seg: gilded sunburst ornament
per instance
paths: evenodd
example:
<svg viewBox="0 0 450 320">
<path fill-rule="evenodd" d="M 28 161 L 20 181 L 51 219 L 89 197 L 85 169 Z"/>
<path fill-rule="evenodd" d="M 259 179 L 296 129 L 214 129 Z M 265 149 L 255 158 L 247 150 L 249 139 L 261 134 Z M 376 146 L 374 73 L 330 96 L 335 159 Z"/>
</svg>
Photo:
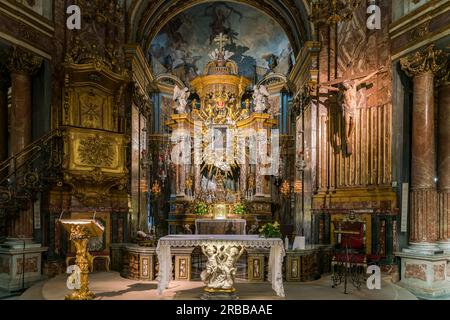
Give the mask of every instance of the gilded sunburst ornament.
<svg viewBox="0 0 450 320">
<path fill-rule="evenodd" d="M 113 161 L 114 152 L 113 147 L 111 141 L 99 136 L 90 137 L 80 140 L 80 144 L 78 150 L 79 155 L 81 160 L 84 164 L 95 166 L 104 167 L 111 166 Z"/>
</svg>

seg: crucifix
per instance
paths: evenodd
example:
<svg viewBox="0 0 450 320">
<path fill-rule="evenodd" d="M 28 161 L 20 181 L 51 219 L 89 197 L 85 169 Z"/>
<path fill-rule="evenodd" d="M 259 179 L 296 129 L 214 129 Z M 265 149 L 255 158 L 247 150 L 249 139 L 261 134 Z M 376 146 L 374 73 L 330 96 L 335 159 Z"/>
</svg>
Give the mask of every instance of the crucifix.
<svg viewBox="0 0 450 320">
<path fill-rule="evenodd" d="M 345 127 L 346 149 L 348 155 L 352 154 L 352 146 L 351 139 L 355 126 L 355 112 L 357 105 L 357 93 L 361 84 L 365 83 L 374 76 L 379 73 L 384 72 L 384 67 L 380 67 L 378 70 L 364 76 L 359 76 L 349 79 L 336 79 L 332 81 L 320 84 L 319 86 L 330 91 L 338 93 L 338 100 L 341 105 L 345 121 Z M 332 87 L 338 84 L 342 84 L 338 87 Z"/>
<path fill-rule="evenodd" d="M 220 33 L 214 40 L 219 46 L 219 51 L 222 52 L 224 51 L 225 44 L 227 44 L 229 40 L 228 36 L 223 34 L 224 33 Z"/>
</svg>

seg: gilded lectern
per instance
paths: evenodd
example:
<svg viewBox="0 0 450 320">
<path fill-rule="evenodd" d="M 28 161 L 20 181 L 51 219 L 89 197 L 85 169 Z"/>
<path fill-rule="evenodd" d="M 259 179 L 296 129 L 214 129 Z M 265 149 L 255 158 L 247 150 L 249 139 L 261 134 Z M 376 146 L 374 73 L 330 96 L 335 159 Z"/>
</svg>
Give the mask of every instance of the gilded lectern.
<svg viewBox="0 0 450 320">
<path fill-rule="evenodd" d="M 64 226 L 65 230 L 70 233 L 70 240 L 74 243 L 76 250 L 76 264 L 79 268 L 80 272 L 80 284 L 79 288 L 76 288 L 73 293 L 65 297 L 66 300 L 89 300 L 95 298 L 94 293 L 90 292 L 88 285 L 89 283 L 88 279 L 89 267 L 92 263 L 92 257 L 89 253 L 88 248 L 88 242 L 91 237 L 100 237 L 104 231 L 104 227 L 94 219 L 59 219 L 60 223 Z"/>
</svg>

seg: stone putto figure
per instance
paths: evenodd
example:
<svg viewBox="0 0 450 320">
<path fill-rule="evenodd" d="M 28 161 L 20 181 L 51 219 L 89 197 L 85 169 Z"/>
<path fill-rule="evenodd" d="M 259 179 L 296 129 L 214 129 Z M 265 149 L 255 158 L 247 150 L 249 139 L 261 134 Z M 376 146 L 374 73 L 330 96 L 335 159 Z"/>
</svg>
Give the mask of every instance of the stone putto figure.
<svg viewBox="0 0 450 320">
<path fill-rule="evenodd" d="M 208 288 L 217 289 L 229 289 L 233 288 L 235 276 L 237 270 L 236 263 L 242 255 L 244 251 L 244 247 L 239 248 L 235 246 L 228 247 L 217 245 L 208 245 L 206 246 L 202 246 L 202 251 L 208 259 L 207 261 L 205 270 L 201 274 L 201 278 L 207 286 Z"/>
<path fill-rule="evenodd" d="M 255 107 L 254 108 L 254 112 L 257 113 L 264 113 L 267 109 L 269 93 L 267 89 L 264 85 L 260 85 L 259 87 L 255 85 L 253 89 L 254 89 L 253 98 Z"/>
<path fill-rule="evenodd" d="M 182 89 L 180 88 L 176 85 L 174 89 L 174 93 L 173 100 L 176 104 L 174 108 L 177 112 L 179 114 L 183 114 L 187 113 L 187 107 L 188 101 L 187 101 L 190 94 L 189 89 L 186 87 Z"/>
<path fill-rule="evenodd" d="M 202 246 L 202 250 L 204 254 L 208 259 L 205 270 L 201 272 L 201 278 L 204 282 L 212 285 L 216 285 L 216 281 L 217 271 L 219 263 L 218 258 L 217 258 L 219 254 L 218 249 L 211 245 L 207 246 Z"/>
<path fill-rule="evenodd" d="M 233 287 L 235 275 L 237 270 L 236 263 L 242 255 L 245 249 L 242 246 L 240 250 L 236 247 L 231 247 L 224 250 L 223 254 L 225 258 L 223 259 L 222 268 L 225 277 L 223 282 L 222 289 L 229 289 Z"/>
</svg>

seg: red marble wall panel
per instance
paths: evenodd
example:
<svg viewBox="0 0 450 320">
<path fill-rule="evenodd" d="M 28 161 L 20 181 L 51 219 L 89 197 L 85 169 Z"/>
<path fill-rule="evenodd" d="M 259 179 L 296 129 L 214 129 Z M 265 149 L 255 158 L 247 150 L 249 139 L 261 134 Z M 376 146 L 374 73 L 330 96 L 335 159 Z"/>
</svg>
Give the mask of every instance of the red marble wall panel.
<svg viewBox="0 0 450 320">
<path fill-rule="evenodd" d="M 426 281 L 426 273 L 427 265 L 425 264 L 406 264 L 405 271 L 405 277 L 407 278 L 411 278 L 418 279 L 424 281 Z"/>
</svg>

